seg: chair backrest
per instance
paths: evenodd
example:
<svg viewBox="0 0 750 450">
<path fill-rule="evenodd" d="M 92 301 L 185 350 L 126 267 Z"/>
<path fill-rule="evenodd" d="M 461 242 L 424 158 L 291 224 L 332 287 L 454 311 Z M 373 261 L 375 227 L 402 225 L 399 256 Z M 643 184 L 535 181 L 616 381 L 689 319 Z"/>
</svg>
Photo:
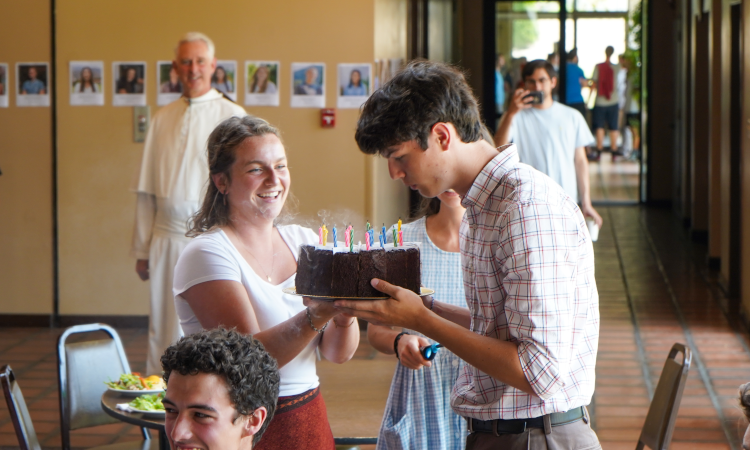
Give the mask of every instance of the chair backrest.
<svg viewBox="0 0 750 450">
<path fill-rule="evenodd" d="M 68 328 L 60 337 L 58 343 L 58 370 L 62 448 L 66 450 L 70 449 L 70 430 L 120 422 L 104 413 L 101 404 L 101 398 L 106 389 L 105 381 L 118 379 L 122 373 L 130 373 L 130 367 L 119 336 L 114 329 L 104 324 L 88 324 Z M 95 340 L 67 343 L 67 339 L 74 334 L 94 332 L 101 331 L 107 333 L 112 339 Z"/>
<path fill-rule="evenodd" d="M 660 450 L 667 449 L 671 441 L 674 426 L 688 374 L 692 357 L 690 349 L 682 344 L 676 343 L 672 348 L 666 360 L 657 386 L 636 448 L 641 449 L 645 445 L 654 450 Z M 682 354 L 682 363 L 677 362 L 676 358 L 678 354 Z"/>
<path fill-rule="evenodd" d="M 9 365 L 4 365 L 0 371 L 0 381 L 13 424 L 21 450 L 41 450 L 31 419 L 20 388 L 17 383 L 13 371 Z"/>
</svg>

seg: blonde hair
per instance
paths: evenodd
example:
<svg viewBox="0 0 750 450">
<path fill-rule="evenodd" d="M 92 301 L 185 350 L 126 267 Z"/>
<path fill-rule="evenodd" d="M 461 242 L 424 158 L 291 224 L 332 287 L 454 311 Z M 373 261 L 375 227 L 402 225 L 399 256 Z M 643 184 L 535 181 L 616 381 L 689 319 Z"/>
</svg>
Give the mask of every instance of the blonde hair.
<svg viewBox="0 0 750 450">
<path fill-rule="evenodd" d="M 178 54 L 179 48 L 183 43 L 199 41 L 202 41 L 206 44 L 210 58 L 213 58 L 215 54 L 215 47 L 213 41 L 206 35 L 202 33 L 198 32 L 188 32 L 180 39 L 175 49 L 175 56 L 179 55 Z"/>
</svg>

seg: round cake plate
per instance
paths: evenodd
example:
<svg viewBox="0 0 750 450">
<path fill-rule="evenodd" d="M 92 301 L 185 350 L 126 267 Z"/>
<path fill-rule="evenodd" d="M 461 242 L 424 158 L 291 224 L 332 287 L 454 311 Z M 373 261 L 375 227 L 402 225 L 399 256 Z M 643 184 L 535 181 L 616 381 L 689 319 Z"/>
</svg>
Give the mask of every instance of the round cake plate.
<svg viewBox="0 0 750 450">
<path fill-rule="evenodd" d="M 331 300 L 340 299 L 363 300 L 380 300 L 389 298 L 385 296 L 381 297 L 359 297 L 355 298 L 330 296 L 308 295 L 298 294 L 296 291 L 296 287 L 283 288 L 283 293 L 298 296 L 303 296 L 312 298 L 325 299 L 333 299 Z M 419 296 L 425 296 L 434 294 L 436 290 L 429 288 L 421 287 Z"/>
</svg>

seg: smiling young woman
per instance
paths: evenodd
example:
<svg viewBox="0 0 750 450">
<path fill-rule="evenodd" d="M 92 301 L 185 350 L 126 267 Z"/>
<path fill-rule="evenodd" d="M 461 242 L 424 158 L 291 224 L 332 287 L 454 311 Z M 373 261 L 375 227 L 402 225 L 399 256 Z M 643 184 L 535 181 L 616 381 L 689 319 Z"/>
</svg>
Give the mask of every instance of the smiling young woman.
<svg viewBox="0 0 750 450">
<path fill-rule="evenodd" d="M 195 237 L 181 255 L 175 269 L 174 289 L 176 309 L 185 335 L 222 325 L 254 336 L 279 363 L 281 378 L 279 408 L 258 448 L 334 449 L 334 443 L 316 373 L 316 348 L 327 359 L 342 364 L 351 358 L 359 343 L 359 330 L 350 316 L 339 317 L 331 327 L 328 322 L 340 314 L 330 302 L 311 300 L 284 294 L 282 289 L 294 286 L 300 244 L 316 244 L 318 235 L 311 230 L 295 225 L 282 226 L 275 224 L 288 197 L 291 181 L 285 150 L 277 130 L 262 119 L 246 116 L 227 119 L 214 130 L 208 141 L 209 185 L 200 211 L 195 215 L 189 235 Z M 285 404 L 294 404 L 289 408 L 281 408 Z"/>
</svg>

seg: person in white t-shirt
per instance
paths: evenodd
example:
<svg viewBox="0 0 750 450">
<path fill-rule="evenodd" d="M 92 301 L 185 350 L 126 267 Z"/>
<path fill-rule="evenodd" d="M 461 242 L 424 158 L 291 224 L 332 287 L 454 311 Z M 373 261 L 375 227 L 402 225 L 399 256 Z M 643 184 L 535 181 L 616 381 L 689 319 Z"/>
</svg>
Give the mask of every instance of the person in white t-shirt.
<svg viewBox="0 0 750 450">
<path fill-rule="evenodd" d="M 557 84 L 557 76 L 550 62 L 542 60 L 528 62 L 522 72 L 524 88 L 517 89 L 509 103 L 508 109 L 501 119 L 495 134 L 495 145 L 499 146 L 512 142 L 517 144 L 518 154 L 521 162 L 529 165 L 546 174 L 559 184 L 571 198 L 579 203 L 583 215 L 592 218 L 600 228 L 603 222 L 601 217 L 592 206 L 590 194 L 588 164 L 585 147 L 594 143 L 594 138 L 580 112 L 552 99 L 552 91 Z M 534 98 L 528 95 L 533 91 L 542 92 L 542 102 L 533 104 Z"/>
<path fill-rule="evenodd" d="M 330 302 L 303 298 L 283 293 L 283 288 L 294 287 L 299 247 L 303 244 L 317 244 L 318 236 L 312 230 L 295 225 L 279 226 L 275 224 L 288 197 L 291 180 L 285 151 L 277 130 L 263 119 L 246 116 L 226 119 L 217 126 L 208 139 L 209 183 L 201 208 L 193 218 L 188 236 L 194 236 L 181 255 L 175 268 L 173 289 L 176 311 L 185 335 L 220 326 L 253 335 L 279 363 L 281 380 L 277 411 L 257 448 L 262 450 L 291 448 L 334 450 L 334 442 L 316 373 L 316 350 L 331 362 L 344 363 L 352 357 L 359 343 L 359 328 L 355 318 L 341 314 Z"/>
</svg>

